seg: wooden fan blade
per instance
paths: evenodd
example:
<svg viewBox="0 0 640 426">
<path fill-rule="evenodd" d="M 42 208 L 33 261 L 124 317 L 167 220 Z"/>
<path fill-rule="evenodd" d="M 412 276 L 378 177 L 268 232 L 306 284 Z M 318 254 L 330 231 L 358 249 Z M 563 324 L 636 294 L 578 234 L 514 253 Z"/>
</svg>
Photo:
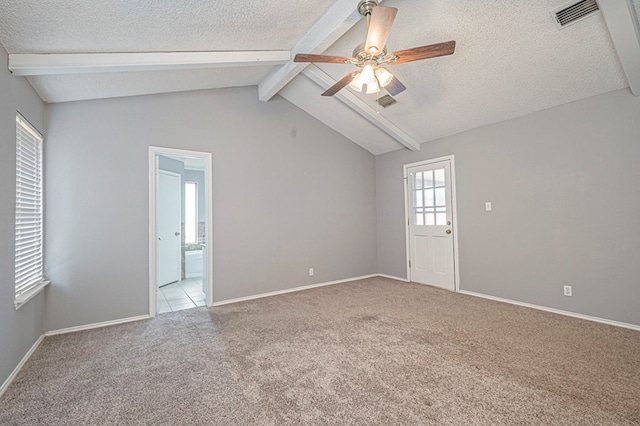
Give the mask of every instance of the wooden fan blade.
<svg viewBox="0 0 640 426">
<path fill-rule="evenodd" d="M 376 6 L 372 9 L 367 37 L 365 45 L 365 51 L 374 55 L 379 55 L 383 51 L 396 15 L 398 10 L 396 8 Z M 373 47 L 373 51 L 369 50 Z"/>
<path fill-rule="evenodd" d="M 455 50 L 455 40 L 441 43 L 398 51 L 391 54 L 387 55 L 388 58 L 396 56 L 397 60 L 388 62 L 389 65 L 404 63 L 420 60 L 453 54 Z"/>
<path fill-rule="evenodd" d="M 406 90 L 406 86 L 401 82 L 400 82 L 398 78 L 394 76 L 390 83 L 385 87 L 385 89 L 390 95 L 395 96 L 401 93 L 405 90 Z"/>
<path fill-rule="evenodd" d="M 306 54 L 297 54 L 292 62 L 304 62 L 333 63 L 351 63 L 352 58 L 326 55 Z"/>
<path fill-rule="evenodd" d="M 344 77 L 335 84 L 325 91 L 321 96 L 332 96 L 350 83 L 358 73 L 358 71 L 353 71 Z"/>
</svg>

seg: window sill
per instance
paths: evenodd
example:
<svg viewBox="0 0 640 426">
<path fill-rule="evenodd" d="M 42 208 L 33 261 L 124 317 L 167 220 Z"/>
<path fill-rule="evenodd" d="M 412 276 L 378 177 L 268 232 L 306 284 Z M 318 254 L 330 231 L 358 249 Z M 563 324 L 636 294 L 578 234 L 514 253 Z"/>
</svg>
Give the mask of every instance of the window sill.
<svg viewBox="0 0 640 426">
<path fill-rule="evenodd" d="M 42 291 L 51 281 L 42 281 L 34 287 L 25 293 L 20 295 L 16 297 L 14 302 L 15 310 L 17 310 Z"/>
</svg>

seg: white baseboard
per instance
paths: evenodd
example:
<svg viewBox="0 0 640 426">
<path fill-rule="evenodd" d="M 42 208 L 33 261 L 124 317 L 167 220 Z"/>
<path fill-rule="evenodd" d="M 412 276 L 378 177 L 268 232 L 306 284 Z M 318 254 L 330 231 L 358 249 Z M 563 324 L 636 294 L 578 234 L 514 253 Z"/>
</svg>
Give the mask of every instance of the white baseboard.
<svg viewBox="0 0 640 426">
<path fill-rule="evenodd" d="M 378 274 L 379 277 L 381 277 L 395 280 L 405 282 L 410 282 L 408 279 L 384 274 Z"/>
<path fill-rule="evenodd" d="M 0 399 L 8 388 L 24 365 L 32 355 L 39 346 L 43 340 L 46 334 L 42 334 L 36 341 L 22 359 L 9 376 L 0 387 Z"/>
<path fill-rule="evenodd" d="M 512 300 L 488 295 L 464 290 L 460 290 L 459 293 L 472 296 L 496 301 L 530 308 L 562 315 L 610 325 L 640 331 L 640 325 L 636 325 L 592 316 L 546 307 Z"/>
<path fill-rule="evenodd" d="M 303 286 L 266 293 L 259 294 L 215 302 L 213 303 L 213 307 L 234 303 L 257 299 L 267 297 L 310 289 L 320 287 L 353 281 L 380 276 L 377 274 L 372 274 L 363 276 L 321 283 Z"/>
<path fill-rule="evenodd" d="M 85 330 L 104 327 L 126 323 L 136 321 L 152 318 L 147 314 L 143 315 L 115 320 L 106 321 L 98 323 L 94 323 L 90 324 L 49 331 L 45 332 L 45 336 L 50 336 L 69 333 Z"/>
</svg>

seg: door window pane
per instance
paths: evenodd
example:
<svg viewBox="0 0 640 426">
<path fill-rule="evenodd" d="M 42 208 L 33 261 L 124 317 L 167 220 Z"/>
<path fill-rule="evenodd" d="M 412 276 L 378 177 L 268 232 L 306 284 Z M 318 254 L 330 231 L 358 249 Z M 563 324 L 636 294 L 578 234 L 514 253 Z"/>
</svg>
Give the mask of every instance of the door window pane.
<svg viewBox="0 0 640 426">
<path fill-rule="evenodd" d="M 434 205 L 434 194 L 433 189 L 426 189 L 425 192 L 425 206 L 428 207 L 433 207 Z"/>
<path fill-rule="evenodd" d="M 419 190 L 417 190 L 414 192 L 415 196 L 415 206 L 418 207 L 422 207 L 424 206 L 423 201 L 423 191 Z"/>
<path fill-rule="evenodd" d="M 426 219 L 425 224 L 429 226 L 431 226 L 435 225 L 434 214 L 435 213 L 428 213 L 424 215 L 426 216 Z"/>
<path fill-rule="evenodd" d="M 429 188 L 434 186 L 433 179 L 433 171 L 430 170 L 428 171 L 423 172 L 424 177 L 423 182 L 425 188 Z"/>
<path fill-rule="evenodd" d="M 421 189 L 423 186 L 423 176 L 422 172 L 419 172 L 415 174 L 415 183 L 416 189 Z"/>
<path fill-rule="evenodd" d="M 435 173 L 435 186 L 445 186 L 445 170 L 443 167 L 442 169 L 438 169 L 434 171 Z"/>
<path fill-rule="evenodd" d="M 436 188 L 435 191 L 435 197 L 436 205 L 439 206 L 446 206 L 445 189 L 446 188 Z"/>
</svg>

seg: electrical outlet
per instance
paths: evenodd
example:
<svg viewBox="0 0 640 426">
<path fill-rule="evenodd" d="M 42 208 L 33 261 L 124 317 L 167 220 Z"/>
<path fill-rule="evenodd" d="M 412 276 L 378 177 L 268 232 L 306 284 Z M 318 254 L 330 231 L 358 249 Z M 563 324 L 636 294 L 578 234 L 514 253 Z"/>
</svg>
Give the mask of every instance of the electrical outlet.
<svg viewBox="0 0 640 426">
<path fill-rule="evenodd" d="M 314 274 L 314 268 L 309 268 L 309 276 L 313 276 Z"/>
<path fill-rule="evenodd" d="M 565 285 L 564 288 L 564 296 L 572 297 L 572 287 L 567 285 Z"/>
<path fill-rule="evenodd" d="M 485 202 L 485 209 L 486 211 L 490 211 L 492 210 L 492 206 L 491 202 Z"/>
</svg>

